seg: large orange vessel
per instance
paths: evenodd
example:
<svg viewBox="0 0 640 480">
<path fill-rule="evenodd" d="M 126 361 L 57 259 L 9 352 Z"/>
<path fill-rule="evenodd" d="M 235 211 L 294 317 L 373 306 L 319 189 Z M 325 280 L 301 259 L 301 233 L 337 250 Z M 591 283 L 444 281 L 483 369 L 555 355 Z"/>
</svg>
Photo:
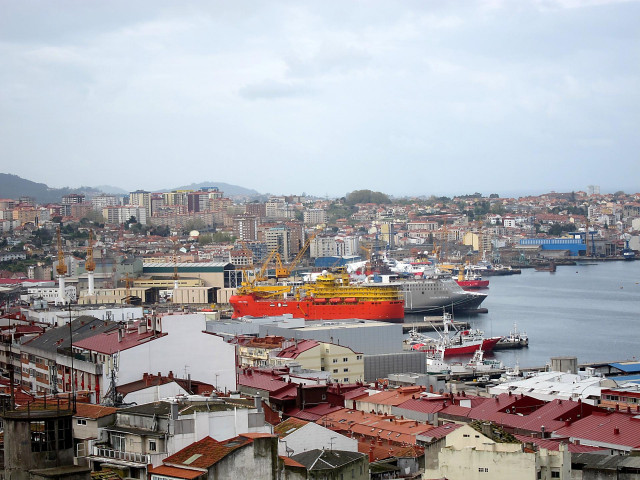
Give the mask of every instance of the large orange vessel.
<svg viewBox="0 0 640 480">
<path fill-rule="evenodd" d="M 303 318 L 307 320 L 319 320 L 356 319 L 402 322 L 404 318 L 404 301 L 398 285 L 375 283 L 355 284 L 350 283 L 349 276 L 344 270 L 334 274 L 325 272 L 314 281 L 297 286 L 292 284 L 286 285 L 259 285 L 247 284 L 240 288 L 238 294 L 231 297 L 230 302 L 234 310 L 233 318 L 248 316 L 275 316 L 290 314 L 295 318 Z"/>
</svg>

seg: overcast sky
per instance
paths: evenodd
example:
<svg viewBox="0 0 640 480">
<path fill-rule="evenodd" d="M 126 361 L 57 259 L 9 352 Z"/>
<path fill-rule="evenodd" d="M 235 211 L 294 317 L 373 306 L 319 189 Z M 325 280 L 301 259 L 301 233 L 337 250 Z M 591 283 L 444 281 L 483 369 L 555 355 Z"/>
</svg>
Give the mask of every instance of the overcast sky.
<svg viewBox="0 0 640 480">
<path fill-rule="evenodd" d="M 145 1 L 44 1 L 0 0 L 0 170 L 57 187 L 109 184 L 130 190 L 140 188 L 153 190 L 208 180 L 235 184 L 265 192 L 339 196 L 356 189 L 373 189 L 397 196 L 469 193 L 509 193 L 584 190 L 591 183 L 606 191 L 640 192 L 640 3 L 633 1 L 575 0 L 397 1 Z"/>
</svg>

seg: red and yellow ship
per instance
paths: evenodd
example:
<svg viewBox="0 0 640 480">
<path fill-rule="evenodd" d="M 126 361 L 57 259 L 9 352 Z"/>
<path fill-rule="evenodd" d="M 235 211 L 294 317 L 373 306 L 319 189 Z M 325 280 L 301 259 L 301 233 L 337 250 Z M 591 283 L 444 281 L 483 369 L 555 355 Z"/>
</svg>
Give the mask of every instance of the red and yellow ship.
<svg viewBox="0 0 640 480">
<path fill-rule="evenodd" d="M 290 314 L 295 318 L 303 318 L 307 320 L 322 320 L 355 319 L 402 322 L 404 318 L 404 302 L 399 285 L 374 283 L 352 284 L 346 271 L 341 270 L 336 273 L 323 272 L 315 281 L 297 285 L 244 284 L 238 290 L 238 294 L 231 297 L 229 301 L 234 310 L 232 318 L 248 316 L 258 317 Z"/>
</svg>

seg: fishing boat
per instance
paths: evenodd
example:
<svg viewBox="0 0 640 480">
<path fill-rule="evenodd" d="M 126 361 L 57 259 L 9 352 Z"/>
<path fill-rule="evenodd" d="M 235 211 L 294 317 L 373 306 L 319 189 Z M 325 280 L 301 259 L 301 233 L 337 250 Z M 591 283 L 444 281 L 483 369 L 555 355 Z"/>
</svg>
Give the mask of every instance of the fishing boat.
<svg viewBox="0 0 640 480">
<path fill-rule="evenodd" d="M 432 354 L 438 352 L 441 348 L 443 351 L 442 357 L 472 354 L 479 349 L 486 351 L 492 351 L 495 346 L 502 337 L 492 337 L 486 338 L 483 331 L 475 329 L 459 330 L 453 322 L 452 315 L 448 312 L 443 312 L 443 327 L 442 331 L 438 330 L 434 325 L 434 330 L 438 333 L 439 338 L 435 338 L 415 333 L 420 336 L 421 342 L 411 345 L 413 350 L 425 352 Z"/>
<path fill-rule="evenodd" d="M 508 336 L 502 337 L 500 341 L 495 345 L 494 349 L 504 349 L 517 348 L 528 347 L 529 341 L 528 337 L 526 332 L 519 332 L 517 329 L 517 325 L 514 321 L 514 327 L 512 331 L 511 330 Z"/>
<path fill-rule="evenodd" d="M 402 322 L 404 318 L 404 300 L 398 285 L 390 283 L 352 283 L 346 269 L 337 269 L 335 273 L 324 271 L 312 281 L 300 284 L 283 282 L 279 284 L 245 284 L 238 290 L 238 294 L 231 297 L 229 302 L 233 308 L 232 318 L 275 316 L 290 314 L 294 318 L 303 318 L 307 320 L 329 320 L 350 319 L 375 320 L 391 322 Z"/>
</svg>

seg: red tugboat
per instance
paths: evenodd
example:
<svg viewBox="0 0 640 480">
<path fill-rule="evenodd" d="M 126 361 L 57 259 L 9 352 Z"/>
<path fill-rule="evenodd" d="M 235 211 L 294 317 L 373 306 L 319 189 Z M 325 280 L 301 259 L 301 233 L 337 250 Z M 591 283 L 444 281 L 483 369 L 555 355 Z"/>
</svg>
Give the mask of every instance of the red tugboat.
<svg viewBox="0 0 640 480">
<path fill-rule="evenodd" d="M 471 289 L 475 289 L 488 288 L 489 284 L 489 280 L 483 280 L 481 277 L 470 272 L 465 273 L 464 268 L 461 267 L 459 271 L 458 276 L 455 280 L 462 288 L 466 290 Z"/>
</svg>

